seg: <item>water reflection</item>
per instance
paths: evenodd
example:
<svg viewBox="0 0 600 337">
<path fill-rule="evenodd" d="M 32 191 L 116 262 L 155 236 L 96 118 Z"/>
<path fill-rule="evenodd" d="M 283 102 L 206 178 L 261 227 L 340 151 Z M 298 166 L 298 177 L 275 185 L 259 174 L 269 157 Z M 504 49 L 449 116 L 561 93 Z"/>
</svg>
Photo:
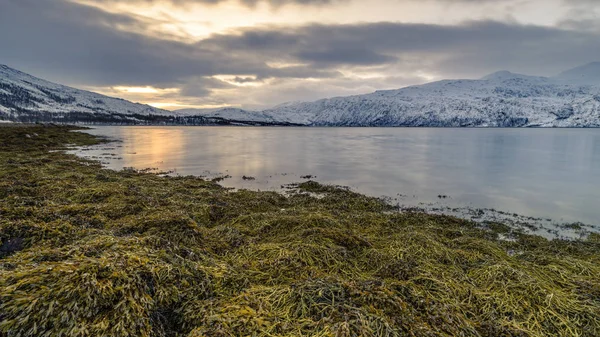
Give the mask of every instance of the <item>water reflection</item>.
<svg viewBox="0 0 600 337">
<path fill-rule="evenodd" d="M 449 204 L 498 209 L 538 217 L 550 217 L 557 220 L 600 223 L 600 212 L 596 206 L 600 191 L 600 130 L 548 129 L 416 129 L 394 128 L 262 128 L 240 127 L 99 127 L 91 133 L 122 139 L 123 146 L 115 150 L 123 160 L 110 159 L 107 164 L 113 168 L 132 166 L 138 168 L 156 167 L 165 170 L 173 170 L 182 175 L 230 174 L 232 178 L 222 182 L 227 186 L 260 189 L 279 189 L 280 185 L 301 180 L 301 175 L 316 175 L 321 182 L 350 186 L 366 194 L 393 196 L 400 194 L 410 196 L 402 200 L 407 203 L 432 202 L 438 200 L 437 195 L 449 195 Z M 243 175 L 257 177 L 255 181 L 242 180 Z"/>
<path fill-rule="evenodd" d="M 175 168 L 184 165 L 188 145 L 183 130 L 178 129 L 145 128 L 142 130 L 131 128 L 116 128 L 117 135 L 111 137 L 115 138 L 125 140 L 122 152 L 117 155 L 123 160 L 122 167 L 149 168 L 165 169 L 165 158 L 168 162 L 169 167 Z"/>
</svg>

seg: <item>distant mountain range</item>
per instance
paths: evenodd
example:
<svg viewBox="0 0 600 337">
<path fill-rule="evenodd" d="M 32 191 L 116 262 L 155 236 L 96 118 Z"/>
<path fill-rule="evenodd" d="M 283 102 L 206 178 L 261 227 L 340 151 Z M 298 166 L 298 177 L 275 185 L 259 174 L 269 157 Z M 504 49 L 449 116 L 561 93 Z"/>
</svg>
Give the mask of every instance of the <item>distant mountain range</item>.
<svg viewBox="0 0 600 337">
<path fill-rule="evenodd" d="M 600 62 L 572 69 L 550 78 L 529 76 L 503 71 L 497 72 L 478 80 L 446 80 L 394 90 L 378 91 L 370 94 L 324 99 L 313 102 L 288 103 L 259 112 L 245 112 L 239 109 L 227 109 L 197 113 L 204 116 L 218 116 L 225 119 L 229 118 L 285 122 L 313 126 L 410 126 L 433 127 L 600 127 Z M 186 114 L 195 114 L 188 110 Z"/>
<path fill-rule="evenodd" d="M 139 124 L 248 125 L 360 126 L 478 127 L 600 127 L 600 61 L 569 70 L 551 78 L 529 76 L 503 71 L 492 74 L 478 80 L 447 80 L 394 90 L 378 91 L 370 94 L 324 99 L 313 102 L 286 103 L 264 111 L 250 111 L 234 108 L 203 110 L 188 109 L 172 112 L 72 88 L 45 81 L 5 66 L 0 66 L 0 120 Z"/>
<path fill-rule="evenodd" d="M 212 125 L 230 125 L 234 124 L 251 125 L 271 125 L 271 123 L 260 121 L 246 121 L 238 122 L 224 119 L 219 117 L 201 116 L 192 116 L 160 109 L 145 104 L 133 103 L 128 101 L 70 87 L 43 80 L 4 65 L 0 65 L 0 121 L 25 122 L 81 123 L 96 124 L 135 124 Z"/>
</svg>

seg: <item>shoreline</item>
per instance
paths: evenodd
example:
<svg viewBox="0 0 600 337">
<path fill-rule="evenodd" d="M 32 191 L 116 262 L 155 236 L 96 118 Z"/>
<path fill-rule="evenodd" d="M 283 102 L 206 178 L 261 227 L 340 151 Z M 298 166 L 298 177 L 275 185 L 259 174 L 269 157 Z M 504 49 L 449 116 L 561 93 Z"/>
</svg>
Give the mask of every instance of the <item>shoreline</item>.
<svg viewBox="0 0 600 337">
<path fill-rule="evenodd" d="M 486 228 L 455 217 L 414 212 L 399 212 L 381 199 L 310 181 L 298 185 L 298 191 L 286 197 L 276 192 L 229 191 L 218 184 L 195 177 L 165 177 L 134 171 L 113 171 L 102 168 L 99 163 L 64 153 L 67 144 L 92 145 L 100 139 L 65 126 L 0 127 L 0 334 L 49 334 L 172 336 L 258 335 L 381 336 L 433 336 L 466 335 L 493 336 L 600 335 L 600 234 L 578 241 L 550 240 L 520 232 L 501 223 L 489 223 Z"/>
<path fill-rule="evenodd" d="M 551 216 L 540 211 L 527 213 L 515 212 L 509 208 L 500 208 L 496 205 L 475 204 L 470 200 L 454 201 L 453 196 L 444 194 L 448 191 L 434 193 L 427 196 L 418 195 L 411 191 L 406 193 L 386 194 L 375 193 L 373 189 L 356 186 L 349 186 L 339 182 L 325 179 L 317 179 L 316 174 L 300 174 L 289 171 L 266 172 L 263 176 L 255 174 L 249 179 L 241 172 L 233 176 L 229 170 L 213 171 L 205 170 L 198 174 L 188 169 L 186 173 L 178 173 L 177 168 L 159 164 L 160 168 L 153 168 L 149 165 L 143 166 L 128 167 L 123 161 L 124 153 L 133 154 L 118 148 L 128 145 L 122 139 L 108 136 L 97 132 L 93 128 L 87 133 L 101 137 L 108 137 L 109 142 L 98 146 L 84 147 L 76 147 L 68 152 L 82 158 L 101 161 L 103 167 L 117 170 L 132 169 L 173 176 L 188 175 L 193 175 L 209 180 L 217 179 L 220 185 L 227 188 L 240 189 L 249 189 L 255 191 L 271 191 L 286 194 L 290 186 L 302 181 L 315 180 L 321 184 L 333 184 L 342 188 L 349 188 L 354 192 L 371 197 L 382 198 L 400 210 L 411 211 L 416 210 L 432 214 L 455 216 L 467 220 L 471 220 L 479 223 L 494 222 L 500 222 L 508 224 L 512 227 L 521 229 L 530 234 L 540 235 L 550 239 L 558 238 L 565 239 L 583 239 L 592 232 L 600 232 L 600 225 L 572 216 L 568 219 Z"/>
<path fill-rule="evenodd" d="M 97 126 L 116 126 L 139 127 L 239 127 L 244 128 L 248 127 L 271 128 L 322 128 L 326 129 L 337 128 L 382 128 L 380 129 L 391 128 L 422 129 L 463 129 L 467 130 L 480 129 L 516 129 L 539 130 L 568 129 L 600 129 L 600 126 L 543 126 L 539 125 L 517 126 L 423 126 L 400 125 L 390 126 L 366 125 L 320 125 L 285 123 L 273 123 L 254 121 L 246 121 L 224 120 L 228 123 L 209 123 L 205 124 L 175 123 L 155 123 L 100 123 L 80 122 L 74 121 L 63 123 L 56 121 L 29 121 L 25 122 L 10 120 L 0 120 L 0 127 L 4 126 L 19 125 L 27 125 L 31 126 L 40 125 L 75 126 L 85 128 Z M 182 116 L 194 118 L 203 116 Z"/>
</svg>

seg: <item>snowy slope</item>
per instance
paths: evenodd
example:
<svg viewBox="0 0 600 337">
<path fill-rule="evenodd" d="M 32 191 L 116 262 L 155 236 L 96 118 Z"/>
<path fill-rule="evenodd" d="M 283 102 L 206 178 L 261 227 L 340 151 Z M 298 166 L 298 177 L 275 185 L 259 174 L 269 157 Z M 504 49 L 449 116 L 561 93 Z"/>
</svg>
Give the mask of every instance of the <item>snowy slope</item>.
<svg viewBox="0 0 600 337">
<path fill-rule="evenodd" d="M 16 117 L 24 114 L 31 115 L 41 114 L 48 115 L 62 115 L 72 113 L 77 113 L 81 115 L 109 115 L 113 114 L 134 115 L 170 115 L 174 113 L 145 105 L 131 102 L 65 86 L 46 81 L 16 70 L 4 65 L 0 65 L 0 115 Z"/>
<path fill-rule="evenodd" d="M 176 124 L 197 125 L 288 125 L 329 126 L 387 126 L 484 127 L 600 127 L 600 63 L 593 63 L 564 72 L 551 78 L 522 75 L 503 71 L 492 74 L 478 80 L 447 80 L 394 90 L 378 91 L 370 94 L 324 99 L 313 102 L 297 102 L 287 103 L 262 111 L 247 111 L 236 108 L 201 110 L 189 109 L 175 113 L 48 82 L 5 66 L 0 65 L 0 120 L 27 121 L 56 121 L 75 122 Z"/>
<path fill-rule="evenodd" d="M 395 90 L 379 91 L 370 94 L 324 99 L 313 102 L 300 102 L 284 104 L 258 113 L 253 111 L 247 115 L 283 122 L 315 126 L 420 126 L 453 127 L 600 127 L 600 80 L 596 86 L 594 80 L 600 78 L 600 71 L 596 76 L 594 71 L 600 68 L 600 62 L 569 71 L 552 78 L 529 76 L 503 71 L 486 76 L 479 80 L 447 80 Z M 215 111 L 204 116 L 218 115 L 224 118 L 234 117 L 229 111 Z M 234 112 L 237 119 L 244 112 L 239 110 Z"/>
<path fill-rule="evenodd" d="M 159 109 L 143 104 L 133 103 L 122 99 L 114 98 L 49 82 L 0 64 L 0 122 L 10 121 L 23 122 L 93 123 L 108 124 L 199 125 L 288 125 L 276 121 L 260 112 L 248 113 L 242 110 L 233 108 L 215 110 L 173 112 Z M 210 112 L 211 116 L 205 117 Z"/>
<path fill-rule="evenodd" d="M 568 70 L 554 77 L 555 80 L 577 85 L 600 85 L 600 62 L 594 62 L 589 64 L 574 68 L 575 69 Z"/>
<path fill-rule="evenodd" d="M 394 90 L 377 92 L 365 95 L 327 99 L 314 102 L 298 104 L 268 111 L 277 120 L 295 119 L 313 125 L 360 126 L 479 126 L 486 127 L 525 126 L 600 126 L 600 91 L 598 87 L 573 85 L 557 83 L 550 79 L 538 77 L 531 77 L 503 72 L 489 75 L 480 80 L 448 80 Z"/>
</svg>

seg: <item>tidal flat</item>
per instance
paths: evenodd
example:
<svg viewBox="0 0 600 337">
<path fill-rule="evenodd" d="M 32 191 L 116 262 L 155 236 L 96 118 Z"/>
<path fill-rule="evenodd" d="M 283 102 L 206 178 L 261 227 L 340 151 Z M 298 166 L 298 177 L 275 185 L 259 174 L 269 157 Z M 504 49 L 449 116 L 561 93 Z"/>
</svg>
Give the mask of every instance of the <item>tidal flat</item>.
<svg viewBox="0 0 600 337">
<path fill-rule="evenodd" d="M 108 170 L 96 161 L 82 159 L 64 152 L 70 146 L 90 146 L 104 140 L 68 127 L 38 126 L 0 127 L 0 336 L 461 336 L 600 336 L 600 234 L 591 234 L 584 240 L 548 240 L 499 223 L 480 224 L 455 217 L 417 212 L 401 212 L 383 200 L 310 181 L 298 184 L 292 194 L 227 189 L 214 182 L 191 176 L 168 177 L 134 170 Z"/>
</svg>

